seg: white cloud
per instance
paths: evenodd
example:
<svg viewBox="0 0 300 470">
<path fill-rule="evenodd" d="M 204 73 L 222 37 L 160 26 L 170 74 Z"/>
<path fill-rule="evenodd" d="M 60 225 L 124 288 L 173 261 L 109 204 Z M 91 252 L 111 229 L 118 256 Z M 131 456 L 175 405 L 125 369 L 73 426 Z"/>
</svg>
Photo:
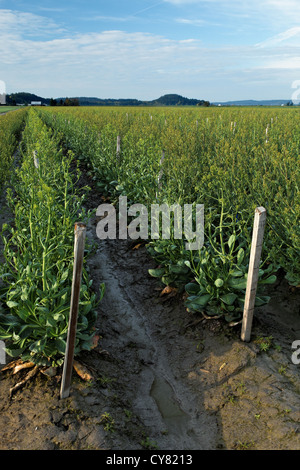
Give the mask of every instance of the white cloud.
<svg viewBox="0 0 300 470">
<path fill-rule="evenodd" d="M 191 19 L 181 18 L 177 18 L 176 21 L 178 23 L 191 25 L 196 26 L 203 26 L 206 22 L 204 20 L 200 19 Z"/>
<path fill-rule="evenodd" d="M 200 40 L 190 37 L 179 40 L 169 38 L 164 35 L 116 30 L 76 34 L 66 33 L 60 26 L 42 16 L 8 10 L 0 10 L 0 79 L 5 81 L 8 91 L 30 91 L 47 97 L 68 96 L 97 96 L 105 98 L 134 97 L 141 99 L 154 99 L 164 93 L 177 93 L 193 98 L 202 98 L 216 101 L 226 94 L 226 99 L 235 98 L 229 93 L 240 93 L 240 99 L 248 97 L 251 84 L 256 83 L 261 94 L 270 98 L 271 83 L 276 79 L 276 83 L 286 84 L 287 77 L 294 80 L 299 76 L 293 76 L 299 67 L 300 48 L 283 47 L 284 42 L 297 38 L 300 33 L 300 27 L 292 27 L 277 35 L 273 36 L 266 47 L 242 46 L 227 46 L 205 47 Z M 202 18 L 189 19 L 176 19 L 189 25 L 192 21 L 201 27 Z M 286 92 L 290 94 L 290 83 Z M 252 98 L 259 98 L 259 92 Z"/>
<path fill-rule="evenodd" d="M 30 37 L 45 36 L 53 33 L 58 34 L 64 32 L 64 29 L 60 27 L 52 20 L 43 16 L 25 12 L 2 9 L 0 12 L 0 38 L 6 35 L 10 37 L 22 37 L 26 36 Z"/>
<path fill-rule="evenodd" d="M 289 40 L 289 39 L 294 38 L 298 36 L 298 43 L 300 46 L 300 39 L 299 41 L 300 31 L 300 27 L 296 25 L 296 27 L 289 28 L 289 29 L 262 42 L 257 44 L 256 46 L 259 47 L 270 47 L 275 46 Z"/>
</svg>

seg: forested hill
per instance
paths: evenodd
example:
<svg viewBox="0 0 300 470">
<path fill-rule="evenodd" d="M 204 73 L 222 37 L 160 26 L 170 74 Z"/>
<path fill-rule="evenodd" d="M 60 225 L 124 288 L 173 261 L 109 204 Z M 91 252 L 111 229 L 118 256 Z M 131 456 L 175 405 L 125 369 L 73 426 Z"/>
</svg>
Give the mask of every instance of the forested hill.
<svg viewBox="0 0 300 470">
<path fill-rule="evenodd" d="M 82 97 L 70 98 L 66 97 L 52 98 L 44 98 L 31 93 L 21 92 L 13 93 L 6 96 L 6 105 L 23 104 L 31 104 L 32 101 L 39 101 L 45 105 L 61 105 L 65 104 L 70 105 L 93 106 L 196 106 L 194 105 L 203 106 L 208 106 L 211 104 L 207 100 L 189 99 L 177 94 L 167 94 L 157 99 L 150 101 L 143 101 L 135 99 L 104 99 L 93 97 Z"/>
</svg>

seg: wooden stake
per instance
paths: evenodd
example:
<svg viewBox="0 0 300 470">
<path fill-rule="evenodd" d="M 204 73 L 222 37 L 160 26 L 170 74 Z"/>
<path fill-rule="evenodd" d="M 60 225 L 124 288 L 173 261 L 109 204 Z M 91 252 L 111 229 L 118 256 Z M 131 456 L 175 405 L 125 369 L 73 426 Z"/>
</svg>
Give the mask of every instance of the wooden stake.
<svg viewBox="0 0 300 470">
<path fill-rule="evenodd" d="M 258 279 L 260 261 L 262 249 L 264 232 L 266 221 L 266 209 L 262 207 L 257 207 L 255 211 L 254 223 L 251 248 L 246 291 L 241 336 L 242 341 L 250 342 L 252 324 Z"/>
<path fill-rule="evenodd" d="M 6 360 L 5 345 L 4 341 L 1 340 L 0 343 L 0 365 L 4 365 L 6 364 Z"/>
<path fill-rule="evenodd" d="M 35 168 L 37 168 L 38 170 L 39 166 L 39 160 L 37 156 L 37 151 L 33 151 L 33 155 Z"/>
<path fill-rule="evenodd" d="M 75 345 L 78 313 L 80 296 L 80 292 L 82 272 L 84 253 L 86 233 L 86 226 L 82 223 L 76 223 L 74 231 L 75 236 L 74 245 L 74 261 L 73 274 L 71 298 L 70 311 L 66 349 L 61 386 L 60 395 L 61 398 L 65 398 L 69 396 L 71 380 Z"/>
<path fill-rule="evenodd" d="M 119 135 L 117 137 L 117 149 L 116 154 L 118 163 L 120 160 L 121 144 L 121 139 Z"/>
</svg>

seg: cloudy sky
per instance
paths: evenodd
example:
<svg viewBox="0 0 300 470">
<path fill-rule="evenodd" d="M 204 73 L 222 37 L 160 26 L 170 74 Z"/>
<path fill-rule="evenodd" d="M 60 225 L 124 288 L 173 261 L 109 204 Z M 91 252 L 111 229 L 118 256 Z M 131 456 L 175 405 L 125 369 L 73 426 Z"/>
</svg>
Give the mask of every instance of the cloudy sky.
<svg viewBox="0 0 300 470">
<path fill-rule="evenodd" d="M 91 0 L 48 0 L 44 1 L 0 0 L 0 81 L 5 82 L 7 92 L 28 91 L 45 97 L 76 96 L 94 96 L 104 98 L 133 98 L 151 100 L 167 93 L 177 93 L 187 97 L 217 101 L 244 99 L 291 99 L 300 78 L 300 0 Z"/>
</svg>

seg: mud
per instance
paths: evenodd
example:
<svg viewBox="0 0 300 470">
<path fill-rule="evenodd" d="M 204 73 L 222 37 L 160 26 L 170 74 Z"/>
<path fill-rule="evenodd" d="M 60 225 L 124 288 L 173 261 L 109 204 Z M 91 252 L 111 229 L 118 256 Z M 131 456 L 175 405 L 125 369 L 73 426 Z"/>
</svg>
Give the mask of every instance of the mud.
<svg viewBox="0 0 300 470">
<path fill-rule="evenodd" d="M 99 241 L 96 235 L 96 218 L 92 217 L 88 226 L 88 241 L 95 243 L 95 252 L 88 262 L 89 271 L 96 292 L 103 281 L 106 285 L 105 295 L 98 309 L 97 332 L 100 336 L 98 348 L 80 355 L 78 359 L 90 369 L 94 379 L 85 383 L 74 371 L 70 396 L 62 401 L 59 396 L 61 370 L 53 378 L 38 374 L 34 379 L 10 398 L 9 390 L 25 373 L 0 372 L 0 450 L 122 450 L 145 449 L 178 450 L 244 450 L 300 450 L 300 365 L 292 364 L 292 341 L 300 338 L 299 289 L 290 290 L 283 278 L 269 289 L 273 297 L 269 305 L 256 310 L 250 344 L 240 341 L 241 324 L 231 327 L 221 320 L 209 319 L 187 312 L 181 295 L 173 297 L 161 296 L 162 286 L 148 275 L 148 269 L 156 266 L 143 245 L 137 249 L 130 241 L 109 240 Z M 101 203 L 100 196 L 93 192 L 88 204 L 94 209 Z"/>
</svg>

